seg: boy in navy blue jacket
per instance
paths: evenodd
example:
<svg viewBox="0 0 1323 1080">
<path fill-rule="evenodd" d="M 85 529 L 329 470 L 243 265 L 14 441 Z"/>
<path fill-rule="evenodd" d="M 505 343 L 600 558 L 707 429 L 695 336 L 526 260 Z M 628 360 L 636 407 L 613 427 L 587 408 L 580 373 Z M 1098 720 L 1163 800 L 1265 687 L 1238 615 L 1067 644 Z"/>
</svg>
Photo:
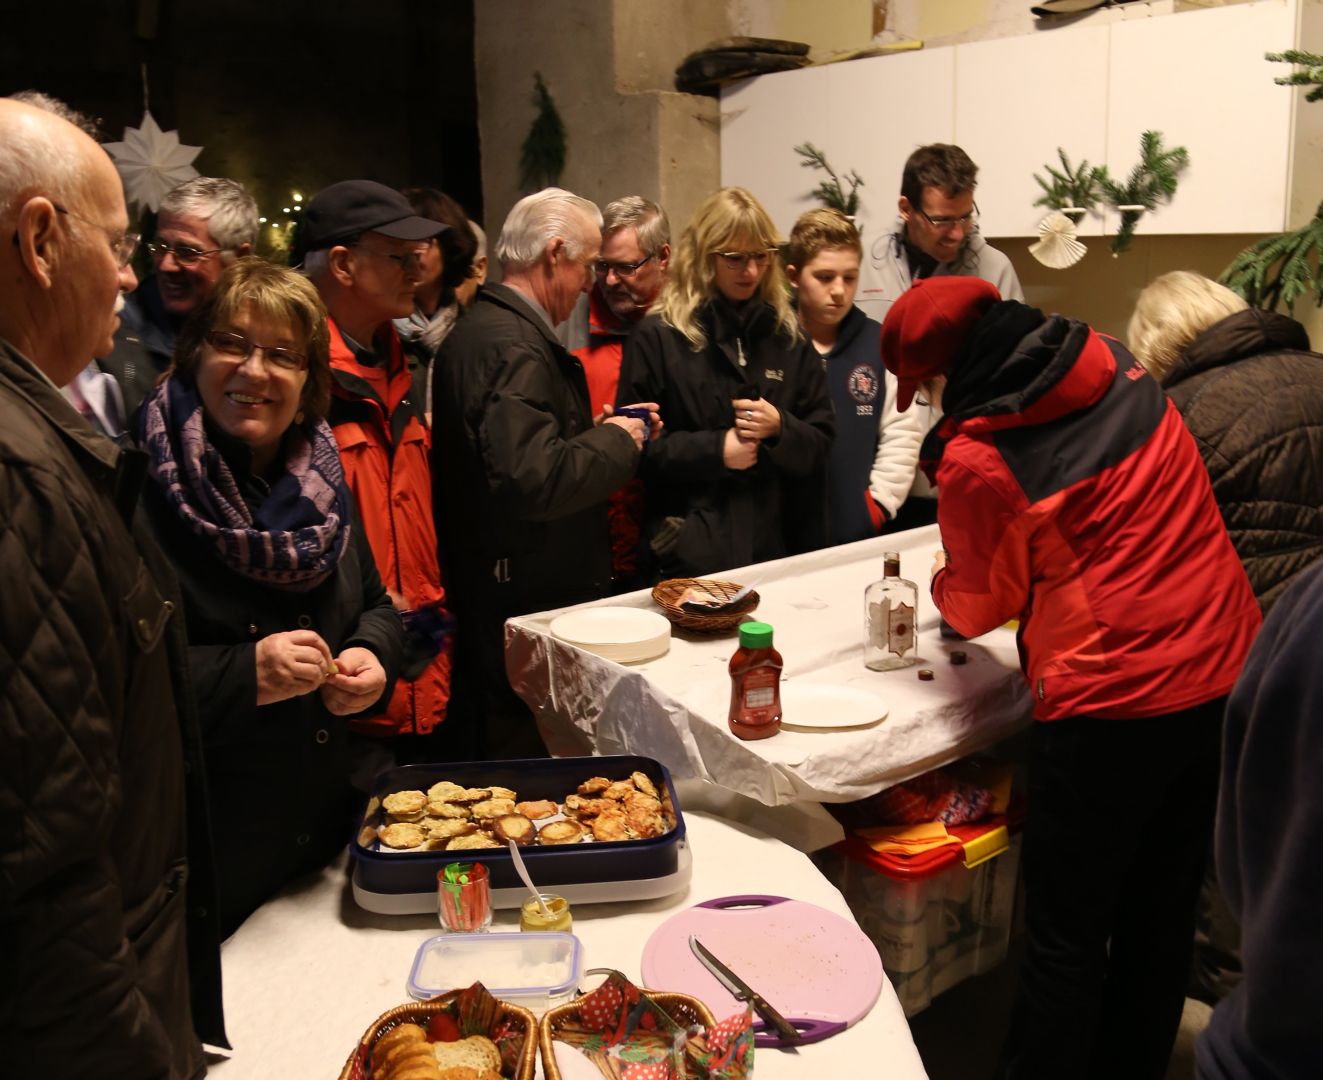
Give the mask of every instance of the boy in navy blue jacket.
<svg viewBox="0 0 1323 1080">
<path fill-rule="evenodd" d="M 836 437 L 831 450 L 828 473 L 831 543 L 848 543 L 877 535 L 896 515 L 907 496 L 914 479 L 923 432 L 918 414 L 896 411 L 897 381 L 883 366 L 880 357 L 880 325 L 854 305 L 862 251 L 859 233 L 851 221 L 837 210 L 820 209 L 804 213 L 795 224 L 789 243 L 787 275 L 797 290 L 797 309 L 804 330 L 823 359 L 836 418 Z"/>
</svg>

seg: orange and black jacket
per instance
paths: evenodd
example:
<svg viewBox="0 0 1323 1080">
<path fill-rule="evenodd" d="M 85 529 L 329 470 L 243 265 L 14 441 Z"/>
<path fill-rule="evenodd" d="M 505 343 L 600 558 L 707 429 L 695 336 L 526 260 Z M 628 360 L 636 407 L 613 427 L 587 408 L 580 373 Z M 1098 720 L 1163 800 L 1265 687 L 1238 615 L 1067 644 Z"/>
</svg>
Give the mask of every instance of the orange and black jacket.
<svg viewBox="0 0 1323 1080">
<path fill-rule="evenodd" d="M 949 564 L 932 579 L 932 597 L 948 622 L 964 636 L 975 637 L 1018 617 L 1019 650 L 1039 721 L 1079 715 L 1124 718 L 1162 715 L 1208 701 L 1231 690 L 1261 621 L 1252 591 L 1219 515 L 1202 461 L 1178 411 L 1126 350 L 1082 323 L 1006 301 L 993 306 L 976 327 L 949 375 L 943 401 L 946 416 L 925 442 L 923 459 L 939 490 L 938 518 Z"/>
<path fill-rule="evenodd" d="M 373 387 L 375 373 L 364 369 L 332 320 L 330 331 L 333 400 L 329 419 L 340 450 L 347 484 L 354 497 L 383 585 L 413 608 L 443 608 L 445 601 L 437 554 L 429 460 L 431 433 L 424 419 L 424 403 L 413 397 L 411 375 L 395 330 L 388 324 L 383 332 L 389 334 L 390 356 L 384 401 Z M 370 734 L 428 733 L 444 719 L 449 694 L 451 651 L 448 643 L 415 680 L 399 679 L 386 712 L 364 720 L 354 719 L 352 727 Z"/>
</svg>

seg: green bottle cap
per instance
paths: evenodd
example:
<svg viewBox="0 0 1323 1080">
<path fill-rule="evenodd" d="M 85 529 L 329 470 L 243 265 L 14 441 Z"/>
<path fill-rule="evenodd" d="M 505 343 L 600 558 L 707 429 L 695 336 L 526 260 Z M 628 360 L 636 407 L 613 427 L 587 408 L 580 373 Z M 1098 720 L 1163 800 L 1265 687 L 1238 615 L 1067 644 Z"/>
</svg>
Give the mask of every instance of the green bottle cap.
<svg viewBox="0 0 1323 1080">
<path fill-rule="evenodd" d="M 740 646 L 744 648 L 770 648 L 773 643 L 773 627 L 765 622 L 752 621 L 743 623 L 739 627 Z"/>
</svg>

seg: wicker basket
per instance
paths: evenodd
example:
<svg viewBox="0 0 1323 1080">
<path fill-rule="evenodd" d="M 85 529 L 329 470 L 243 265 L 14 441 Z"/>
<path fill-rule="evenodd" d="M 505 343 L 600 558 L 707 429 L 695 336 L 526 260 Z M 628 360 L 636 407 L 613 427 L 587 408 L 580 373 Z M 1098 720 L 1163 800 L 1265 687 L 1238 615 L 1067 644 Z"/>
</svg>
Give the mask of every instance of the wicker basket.
<svg viewBox="0 0 1323 1080">
<path fill-rule="evenodd" d="M 366 1068 L 367 1053 L 378 1038 L 401 1023 L 414 1022 L 425 1028 L 433 1015 L 444 1010 L 463 991 L 453 990 L 424 1002 L 415 1002 L 399 1006 L 384 1013 L 372 1024 L 351 1053 L 340 1075 L 340 1080 L 365 1080 L 371 1075 Z M 534 1080 L 538 1040 L 538 1025 L 536 1017 L 527 1009 L 509 1002 L 499 1001 L 500 1009 L 498 1017 L 503 1020 L 512 1020 L 523 1027 L 525 1038 L 513 1076 L 513 1080 Z"/>
<path fill-rule="evenodd" d="M 549 1010 L 538 1024 L 538 1038 L 545 1080 L 563 1080 L 556 1061 L 553 1043 L 562 1025 L 576 1016 L 584 998 L 580 998 Z M 708 1030 L 717 1023 L 708 1008 L 697 998 L 681 993 L 655 991 L 644 989 L 643 992 L 682 1026 L 700 1025 Z"/>
<path fill-rule="evenodd" d="M 652 597 L 672 624 L 695 633 L 725 633 L 737 628 L 747 614 L 756 609 L 759 603 L 759 594 L 752 590 L 742 598 L 735 607 L 708 614 L 688 611 L 680 606 L 680 598 L 687 588 L 699 586 L 713 594 L 728 599 L 744 587 L 734 583 L 710 579 L 677 578 L 660 581 L 652 590 Z"/>
</svg>

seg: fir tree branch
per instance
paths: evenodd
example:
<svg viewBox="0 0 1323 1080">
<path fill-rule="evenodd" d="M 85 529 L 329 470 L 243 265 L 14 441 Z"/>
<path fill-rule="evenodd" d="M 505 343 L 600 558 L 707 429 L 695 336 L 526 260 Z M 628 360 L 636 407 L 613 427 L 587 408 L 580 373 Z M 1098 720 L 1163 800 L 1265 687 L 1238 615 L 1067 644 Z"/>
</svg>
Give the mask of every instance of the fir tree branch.
<svg viewBox="0 0 1323 1080">
<path fill-rule="evenodd" d="M 804 158 L 800 166 L 825 171 L 831 179 L 819 183 L 812 193 L 824 206 L 837 210 L 853 219 L 857 213 L 859 205 L 858 189 L 865 185 L 863 180 L 854 169 L 844 179 L 850 186 L 849 193 L 845 192 L 840 178 L 829 163 L 823 151 L 808 142 L 794 147 L 794 152 Z"/>
<path fill-rule="evenodd" d="M 1251 306 L 1273 311 L 1280 303 L 1293 311 L 1295 302 L 1306 294 L 1312 295 L 1316 305 L 1323 306 L 1323 277 L 1319 273 L 1320 254 L 1323 250 L 1323 204 L 1320 204 L 1313 219 L 1299 230 L 1263 238 L 1241 251 L 1224 270 L 1218 280 L 1244 297 Z"/>
<path fill-rule="evenodd" d="M 1058 153 L 1062 168 L 1061 172 L 1049 163 L 1044 167 L 1050 178 L 1050 182 L 1036 173 L 1032 175 L 1044 193 L 1032 205 L 1059 209 L 1075 207 L 1091 210 L 1096 206 L 1099 198 L 1098 189 L 1099 174 L 1105 173 L 1105 168 L 1090 167 L 1087 160 L 1082 160 L 1078 168 L 1073 168 L 1063 148 L 1059 147 Z"/>
<path fill-rule="evenodd" d="M 1118 254 L 1128 249 L 1142 210 L 1120 210 L 1125 206 L 1139 206 L 1149 211 L 1154 210 L 1160 201 L 1169 200 L 1177 189 L 1179 173 L 1188 165 L 1189 155 L 1185 147 L 1164 149 L 1162 133 L 1150 129 L 1141 135 L 1141 157 L 1122 184 L 1112 178 L 1105 166 L 1098 169 L 1098 182 L 1106 201 L 1121 214 L 1120 226 L 1111 246 L 1113 253 Z"/>
<path fill-rule="evenodd" d="M 521 147 L 520 188 L 528 192 L 555 185 L 559 180 L 564 167 L 566 152 L 566 134 L 563 122 L 540 72 L 535 72 L 533 102 L 538 112 Z"/>
</svg>

